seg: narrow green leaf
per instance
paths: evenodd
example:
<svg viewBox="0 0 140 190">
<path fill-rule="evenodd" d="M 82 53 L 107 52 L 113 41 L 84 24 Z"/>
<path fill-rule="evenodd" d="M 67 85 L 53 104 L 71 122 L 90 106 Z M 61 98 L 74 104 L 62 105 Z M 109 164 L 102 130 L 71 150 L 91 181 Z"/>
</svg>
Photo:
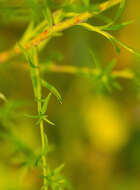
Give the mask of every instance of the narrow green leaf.
<svg viewBox="0 0 140 190">
<path fill-rule="evenodd" d="M 115 41 L 113 42 L 115 42 L 121 46 L 125 49 L 130 52 L 134 55 L 139 59 L 140 59 L 140 53 L 135 51 L 135 50 L 128 46 L 123 43 L 114 37 L 111 38 Z"/>
<path fill-rule="evenodd" d="M 138 57 L 140 60 L 140 53 L 137 52 L 133 49 L 123 43 L 107 32 L 106 32 L 102 30 L 98 27 L 96 27 L 86 23 L 80 23 L 79 25 L 84 27 L 91 31 L 97 32 L 98 33 L 104 36 L 110 41 L 117 51 L 119 53 L 120 53 L 120 49 L 117 45 L 117 44 L 121 46 L 126 49 L 126 50 L 130 52 L 134 55 Z"/>
<path fill-rule="evenodd" d="M 89 52 L 92 58 L 94 63 L 95 63 L 96 68 L 101 69 L 101 65 L 98 60 L 96 55 L 94 54 L 96 53 L 92 53 L 94 52 L 90 49 L 89 48 Z"/>
<path fill-rule="evenodd" d="M 120 5 L 120 6 L 114 19 L 109 23 L 103 26 L 100 26 L 101 29 L 105 30 L 113 25 L 121 16 L 124 10 L 126 2 L 126 0 L 121 0 Z"/>
<path fill-rule="evenodd" d="M 34 119 L 40 118 L 40 115 L 36 115 L 24 114 L 26 117 Z"/>
<path fill-rule="evenodd" d="M 104 29 L 105 30 L 110 31 L 114 31 L 119 30 L 128 25 L 132 23 L 134 21 L 128 21 L 118 24 L 114 25 Z"/>
<path fill-rule="evenodd" d="M 120 6 L 114 19 L 114 22 L 116 22 L 121 16 L 125 8 L 126 0 L 121 0 L 120 5 Z"/>
<path fill-rule="evenodd" d="M 102 81 L 104 82 L 104 87 L 109 91 L 107 92 L 112 92 L 112 87 L 110 83 L 108 82 L 108 78 L 106 81 Z"/>
<path fill-rule="evenodd" d="M 52 93 L 49 93 L 45 100 L 42 108 L 41 111 L 42 114 L 46 114 L 45 113 L 48 107 L 48 104 L 50 100 Z"/>
<path fill-rule="evenodd" d="M 90 31 L 93 31 L 98 33 L 102 35 L 109 40 L 119 54 L 120 52 L 120 48 L 117 46 L 116 41 L 115 41 L 113 36 L 112 36 L 108 33 L 100 29 L 100 27 L 95 26 L 97 27 L 91 25 L 87 23 L 80 23 L 79 25 L 84 27 Z"/>
<path fill-rule="evenodd" d="M 44 154 L 45 156 L 48 151 L 49 149 L 48 139 L 46 134 L 44 134 L 45 142 Z"/>
<path fill-rule="evenodd" d="M 57 24 L 61 22 L 65 16 L 64 12 L 62 11 L 64 10 L 61 10 L 57 11 L 57 12 L 54 16 L 54 23 Z"/>
<path fill-rule="evenodd" d="M 31 68 L 30 72 L 31 74 L 31 78 L 33 87 L 34 95 L 35 93 L 35 98 L 39 97 L 38 96 L 37 87 L 37 80 L 35 70 L 34 68 Z"/>
<path fill-rule="evenodd" d="M 105 74 L 107 74 L 107 75 L 111 73 L 113 69 L 116 64 L 116 59 L 113 59 L 107 66 L 105 70 Z"/>
<path fill-rule="evenodd" d="M 19 43 L 22 44 L 23 44 L 27 43 L 30 39 L 31 38 L 34 26 L 34 22 L 30 22 L 22 37 Z"/>
<path fill-rule="evenodd" d="M 48 24 L 50 28 L 53 24 L 53 16 L 50 9 L 48 2 L 48 0 L 46 0 L 44 1 L 44 5 L 45 9 L 44 7 L 44 13 L 43 11 L 44 16 L 48 23 Z"/>
<path fill-rule="evenodd" d="M 63 169 L 65 165 L 63 164 L 60 165 L 56 168 L 54 170 L 54 174 L 59 174 Z"/>
<path fill-rule="evenodd" d="M 37 98 L 37 82 L 36 73 L 35 69 L 37 68 L 39 68 L 34 65 L 34 61 L 35 53 L 36 49 L 34 48 L 31 49 L 30 54 L 24 49 L 20 43 L 18 43 L 19 48 L 21 49 L 30 67 L 31 76 L 33 87 L 34 92 L 36 100 Z"/>
<path fill-rule="evenodd" d="M 56 96 L 56 97 L 61 104 L 62 104 L 62 99 L 60 94 L 56 88 L 49 83 L 43 80 L 41 80 L 41 82 L 42 86 L 48 89 L 49 91 L 50 89 L 50 93 L 51 91 L 53 95 Z"/>
<path fill-rule="evenodd" d="M 53 24 L 53 21 L 50 9 L 47 7 L 44 11 L 44 16 L 48 23 L 48 24 L 50 28 Z"/>
<path fill-rule="evenodd" d="M 51 125 L 55 126 L 55 124 L 45 117 L 42 119 Z"/>
<path fill-rule="evenodd" d="M 7 102 L 7 99 L 4 94 L 0 92 L 0 99 L 6 102 Z"/>
<path fill-rule="evenodd" d="M 113 21 L 112 19 L 104 15 L 98 14 L 96 15 L 94 15 L 94 17 L 104 22 L 105 23 L 107 24 L 105 26 Z M 101 27 L 102 27 L 102 26 L 101 25 Z"/>
<path fill-rule="evenodd" d="M 119 48 L 114 40 L 114 39 L 111 35 L 108 39 L 111 43 L 115 49 L 118 54 L 120 54 L 121 49 Z"/>
<path fill-rule="evenodd" d="M 19 48 L 21 49 L 28 63 L 32 68 L 36 68 L 36 67 L 33 63 L 33 61 L 32 56 L 28 54 L 28 53 L 20 43 L 18 43 Z"/>
<path fill-rule="evenodd" d="M 39 125 L 43 119 L 44 118 L 40 117 L 35 124 L 35 125 Z"/>
</svg>

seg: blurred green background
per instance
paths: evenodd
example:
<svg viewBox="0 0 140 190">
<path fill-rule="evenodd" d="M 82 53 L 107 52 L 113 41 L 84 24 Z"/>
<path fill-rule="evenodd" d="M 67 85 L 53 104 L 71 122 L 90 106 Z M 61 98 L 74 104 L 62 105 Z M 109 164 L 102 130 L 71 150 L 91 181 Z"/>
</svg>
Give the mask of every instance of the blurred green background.
<svg viewBox="0 0 140 190">
<path fill-rule="evenodd" d="M 140 100 L 138 96 L 139 89 L 135 87 L 132 81 L 124 79 L 118 80 L 122 87 L 121 91 L 114 90 L 112 92 L 102 96 L 98 96 L 95 89 L 94 81 L 78 75 L 44 72 L 44 77 L 54 85 L 60 92 L 63 98 L 63 103 L 61 106 L 53 96 L 49 106 L 48 113 L 50 120 L 56 124 L 56 127 L 47 126 L 45 130 L 48 135 L 50 145 L 52 145 L 53 151 L 49 153 L 49 161 L 52 168 L 57 166 L 58 164 L 65 163 L 64 173 L 76 190 L 101 190 L 105 189 L 112 190 L 140 190 L 140 184 Z M 0 102 L 0 190 L 37 190 L 40 188 L 42 181 L 39 177 L 41 173 L 40 169 L 32 168 L 28 169 L 19 166 L 24 156 L 18 152 L 18 148 L 15 152 L 15 145 L 17 142 L 7 135 L 3 135 L 10 130 L 19 139 L 33 150 L 37 150 L 40 146 L 40 133 L 39 129 L 31 119 L 24 117 L 24 113 L 31 113 L 36 114 L 36 106 L 33 100 L 33 92 L 29 72 L 20 64 L 21 59 L 15 58 L 8 62 L 0 65 L 0 92 L 4 93 L 8 100 L 8 103 Z M 117 57 L 117 64 L 116 69 L 132 68 L 135 72 L 139 70 L 139 62 L 135 57 L 122 48 L 119 56 L 112 47 L 110 43 L 101 36 L 95 33 L 89 32 L 76 26 L 65 31 L 63 36 L 51 40 L 40 55 L 40 60 L 47 60 L 48 55 L 54 59 L 59 56 L 58 65 L 71 65 L 79 67 L 93 67 L 89 52 L 89 48 L 96 52 L 102 65 L 106 65 L 112 58 Z M 9 0 L 5 1 L 0 0 L 0 52 L 12 48 L 22 35 L 28 24 L 28 18 L 20 16 L 14 15 L 14 5 L 21 6 L 24 1 Z M 113 33 L 118 39 L 134 48 L 140 52 L 140 0 L 128 0 L 123 16 L 120 20 L 133 20 L 134 22 L 118 32 Z M 113 18 L 117 7 L 116 7 L 104 13 Z M 7 5 L 11 11 L 11 17 L 7 16 L 6 9 Z M 94 24 L 99 24 L 97 18 L 90 21 Z"/>
</svg>

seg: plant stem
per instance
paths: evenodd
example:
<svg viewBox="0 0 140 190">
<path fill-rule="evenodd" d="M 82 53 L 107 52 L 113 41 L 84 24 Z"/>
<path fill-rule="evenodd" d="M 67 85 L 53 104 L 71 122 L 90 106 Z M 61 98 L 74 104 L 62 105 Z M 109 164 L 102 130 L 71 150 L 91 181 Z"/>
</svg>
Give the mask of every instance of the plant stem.
<svg viewBox="0 0 140 190">
<path fill-rule="evenodd" d="M 94 68 L 82 67 L 78 68 L 80 67 L 71 66 L 67 65 L 59 65 L 53 64 L 49 65 L 45 64 L 43 65 L 42 65 L 40 69 L 41 69 L 41 72 L 50 72 L 59 73 L 76 74 L 91 74 L 96 75 L 98 74 L 98 70 Z M 121 70 L 113 70 L 111 74 L 112 74 L 112 77 L 119 78 L 129 79 L 133 79 L 134 78 L 134 74 L 131 70 L 125 69 Z"/>
<path fill-rule="evenodd" d="M 98 70 L 94 68 L 82 67 L 78 68 L 80 67 L 65 65 L 58 65 L 55 63 L 51 63 L 53 64 L 41 64 L 40 67 L 40 72 L 46 73 L 44 72 L 58 73 L 75 74 L 91 74 L 96 75 L 98 72 Z M 127 69 L 117 70 L 113 70 L 111 74 L 112 74 L 112 77 L 126 79 L 134 79 L 135 75 L 134 72 L 126 68 Z M 20 64 L 20 66 L 18 61 L 18 66 L 26 70 L 27 69 L 29 69 L 29 66 L 27 64 L 23 63 Z"/>
<path fill-rule="evenodd" d="M 46 157 L 44 156 L 42 156 L 43 168 L 43 173 L 44 179 L 43 177 L 44 181 L 44 190 L 45 190 L 49 189 L 47 187 L 47 179 L 45 177 L 47 176 L 47 172 L 46 165 L 47 164 L 46 161 Z M 42 148 L 42 152 L 44 152 L 45 147 L 45 143 L 44 128 L 43 121 L 41 121 L 40 124 L 40 132 L 41 136 Z"/>
<path fill-rule="evenodd" d="M 37 98 L 37 102 L 38 114 L 40 114 L 41 110 L 41 105 L 42 107 L 41 101 L 40 101 L 42 97 L 42 90 L 40 82 L 40 72 L 38 60 L 37 53 L 37 51 L 34 56 L 34 65 L 37 67 L 33 69 L 35 69 L 35 75 L 37 83 L 37 87 L 36 91 L 37 95 L 36 93 Z M 47 171 L 46 167 L 47 163 L 46 164 L 46 159 L 45 155 L 42 156 L 43 170 L 43 174 L 44 178 L 43 179 L 44 190 L 45 190 L 49 189 L 47 187 L 47 179 L 44 177 L 47 176 Z M 45 139 L 44 124 L 43 120 L 41 120 L 40 125 L 40 130 L 41 140 L 42 148 L 42 152 L 44 152 L 45 148 Z"/>
</svg>

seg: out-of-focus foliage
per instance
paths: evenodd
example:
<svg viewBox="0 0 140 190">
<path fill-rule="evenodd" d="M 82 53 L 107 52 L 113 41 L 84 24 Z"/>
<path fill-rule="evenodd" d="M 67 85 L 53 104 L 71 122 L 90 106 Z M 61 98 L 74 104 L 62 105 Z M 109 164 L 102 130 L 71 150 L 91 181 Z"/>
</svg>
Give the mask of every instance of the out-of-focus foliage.
<svg viewBox="0 0 140 190">
<path fill-rule="evenodd" d="M 47 178 L 50 186 L 54 189 L 66 187 L 71 188 L 71 186 L 66 179 L 67 177 L 76 190 L 101 190 L 105 189 L 112 190 L 138 190 L 140 185 L 139 179 L 140 177 L 140 131 L 139 127 L 140 123 L 139 80 L 139 59 L 135 58 L 131 53 L 139 56 L 140 48 L 139 32 L 140 4 L 139 0 L 131 1 L 127 0 L 123 17 L 119 18 L 124 8 L 123 3 L 119 6 L 112 8 L 104 13 L 100 16 L 97 15 L 86 23 L 73 27 L 61 33 L 55 33 L 49 38 L 39 45 L 39 57 L 41 74 L 43 91 L 42 92 L 43 98 L 40 100 L 33 96 L 33 88 L 29 75 L 29 67 L 34 70 L 36 67 L 28 55 L 25 55 L 26 59 L 21 55 L 0 64 L 0 177 L 0 189 L 5 190 L 37 190 L 42 187 L 42 179 Z M 10 48 L 19 46 L 24 52 L 23 46 L 43 31 L 57 24 L 78 14 L 86 11 L 98 13 L 99 9 L 97 4 L 105 1 L 67 0 L 63 1 L 59 0 L 0 0 L 0 49 L 2 52 Z M 40 133 L 38 125 L 42 120 L 46 120 L 45 127 L 45 132 L 48 134 L 49 146 L 46 138 L 46 146 L 47 152 L 41 152 Z M 47 176 L 42 176 L 40 166 L 42 165 L 41 156 L 47 154 L 48 171 Z M 43 105 L 40 115 L 37 114 L 35 102 L 42 101 Z M 136 51 L 121 43 L 122 41 L 134 48 Z M 48 123 L 53 124 L 52 120 L 56 126 L 48 126 Z M 46 96 L 46 90 L 50 91 L 50 95 Z M 93 70 L 92 72 L 87 72 L 86 68 Z M 62 176 L 59 172 L 65 174 L 66 178 Z M 116 53 L 116 48 L 121 54 Z M 23 64 L 26 60 L 29 64 Z M 68 73 L 66 65 L 69 66 Z M 111 44 L 104 37 L 110 40 Z M 115 64 L 114 56 L 117 60 Z"/>
</svg>

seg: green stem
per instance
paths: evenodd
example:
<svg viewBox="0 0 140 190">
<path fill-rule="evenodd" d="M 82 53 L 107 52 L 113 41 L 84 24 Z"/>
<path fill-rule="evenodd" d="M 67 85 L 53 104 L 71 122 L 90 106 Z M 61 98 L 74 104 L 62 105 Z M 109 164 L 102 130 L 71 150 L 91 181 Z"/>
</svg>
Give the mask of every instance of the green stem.
<svg viewBox="0 0 140 190">
<path fill-rule="evenodd" d="M 35 96 L 37 96 L 37 100 L 38 100 L 37 102 L 38 114 L 40 114 L 42 105 L 41 101 L 40 101 L 42 97 L 42 90 L 40 82 L 40 72 L 38 60 L 37 53 L 36 51 L 34 58 L 34 63 L 36 67 L 35 69 L 34 67 L 35 73 L 35 75 L 37 84 L 36 89 L 37 87 Z M 43 179 L 44 190 L 45 190 L 49 189 L 47 187 L 47 179 L 44 177 L 47 176 L 47 171 L 46 167 L 47 163 L 45 155 L 42 156 L 43 170 L 43 174 L 44 178 Z M 43 119 L 40 123 L 40 130 L 41 140 L 42 148 L 42 152 L 44 152 L 45 148 L 45 139 L 44 124 Z"/>
<path fill-rule="evenodd" d="M 45 140 L 44 136 L 45 138 L 44 133 L 44 128 L 43 121 L 41 121 L 40 124 L 40 132 L 41 136 L 42 148 L 42 152 L 44 152 L 45 146 Z M 46 166 L 47 163 L 46 162 L 46 157 L 44 156 L 42 156 L 43 168 L 43 176 L 48 176 L 47 175 L 47 171 Z M 44 180 L 44 190 L 47 190 L 47 179 L 45 177 L 43 178 Z"/>
</svg>

